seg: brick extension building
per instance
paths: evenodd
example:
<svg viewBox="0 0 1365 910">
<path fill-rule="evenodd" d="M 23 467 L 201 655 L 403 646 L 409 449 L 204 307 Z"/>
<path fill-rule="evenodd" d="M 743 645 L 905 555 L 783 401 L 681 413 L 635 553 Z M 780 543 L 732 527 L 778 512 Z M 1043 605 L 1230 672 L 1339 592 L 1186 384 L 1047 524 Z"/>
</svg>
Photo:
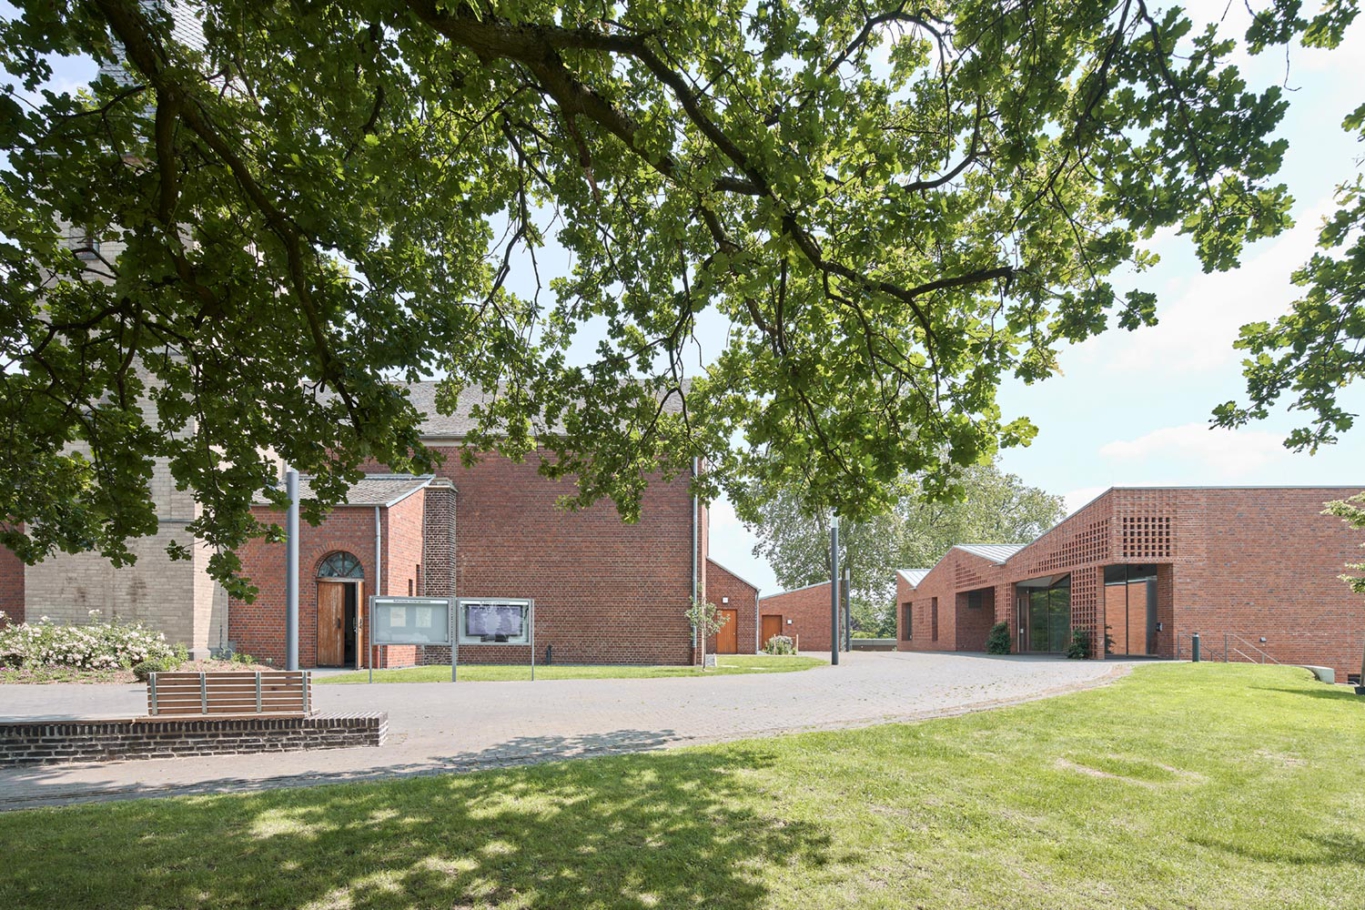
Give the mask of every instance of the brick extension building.
<svg viewBox="0 0 1365 910">
<path fill-rule="evenodd" d="M 982 651 L 989 628 L 997 621 L 1009 623 L 1013 652 L 1054 653 L 1065 650 L 1074 627 L 1090 631 L 1093 657 L 1119 656 L 1189 657 L 1191 633 L 1199 632 L 1207 659 L 1258 660 L 1330 666 L 1340 675 L 1359 673 L 1365 636 L 1365 602 L 1339 579 L 1347 563 L 1360 561 L 1360 535 L 1334 516 L 1321 514 L 1325 502 L 1357 495 L 1359 488 L 1112 488 L 1028 545 L 962 545 L 954 547 L 931 569 L 903 570 L 897 574 L 897 634 L 899 650 Z"/>
</svg>

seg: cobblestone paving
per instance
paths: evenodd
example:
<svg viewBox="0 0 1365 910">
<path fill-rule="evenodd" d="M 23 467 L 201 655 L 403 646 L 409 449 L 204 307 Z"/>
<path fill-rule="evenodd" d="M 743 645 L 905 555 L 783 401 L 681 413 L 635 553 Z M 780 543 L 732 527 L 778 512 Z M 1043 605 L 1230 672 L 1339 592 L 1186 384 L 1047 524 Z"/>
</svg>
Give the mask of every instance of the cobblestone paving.
<svg viewBox="0 0 1365 910">
<path fill-rule="evenodd" d="M 315 705 L 324 712 L 389 712 L 390 734 L 384 747 L 276 754 L 183 758 L 0 770 L 0 809 L 161 795 L 234 791 L 469 770 L 595 755 L 634 752 L 808 730 L 845 728 L 950 715 L 1020 702 L 1104 684 L 1132 668 L 1125 663 L 975 655 L 861 652 L 841 656 L 841 665 L 801 672 L 692 679 L 580 680 L 494 683 L 316 686 Z M 144 686 L 0 686 L 0 718 L 144 716 L 147 700 Z"/>
</svg>

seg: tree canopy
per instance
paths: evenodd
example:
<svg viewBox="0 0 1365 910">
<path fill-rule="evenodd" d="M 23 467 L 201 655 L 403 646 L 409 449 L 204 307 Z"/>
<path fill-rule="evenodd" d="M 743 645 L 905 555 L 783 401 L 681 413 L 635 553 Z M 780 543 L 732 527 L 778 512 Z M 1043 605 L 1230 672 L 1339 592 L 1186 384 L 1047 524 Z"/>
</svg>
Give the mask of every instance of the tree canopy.
<svg viewBox="0 0 1365 910">
<path fill-rule="evenodd" d="M 1356 415 L 1341 406 L 1338 396 L 1342 389 L 1365 376 L 1365 175 L 1358 172 L 1338 187 L 1336 209 L 1319 231 L 1318 251 L 1291 279 L 1306 292 L 1285 314 L 1273 322 L 1254 322 L 1243 327 L 1236 347 L 1249 353 L 1243 363 L 1247 389 L 1247 403 L 1227 402 L 1215 409 L 1215 422 L 1232 428 L 1269 415 L 1270 409 L 1284 398 L 1291 409 L 1308 413 L 1308 423 L 1292 431 L 1285 444 L 1293 449 L 1314 451 L 1354 425 Z M 1356 0 L 1329 0 L 1311 21 L 1298 17 L 1299 3 L 1280 0 L 1268 21 L 1280 20 L 1280 32 L 1301 33 L 1304 46 L 1336 49 L 1359 12 Z M 1365 102 L 1344 119 L 1343 128 L 1365 142 Z"/>
<path fill-rule="evenodd" d="M 886 513 L 840 524 L 840 565 L 852 571 L 851 595 L 855 618 L 861 626 L 884 627 L 894 634 L 895 573 L 898 569 L 931 568 L 953 545 L 976 543 L 1028 543 L 1052 527 L 1066 515 L 1062 498 L 1025 484 L 1018 476 L 1002 472 L 993 464 L 971 466 L 962 474 L 958 499 L 927 501 L 916 482 L 907 478 L 899 487 L 894 507 Z M 830 526 L 828 513 L 812 511 L 797 488 L 785 487 L 749 488 L 742 497 L 742 518 L 759 539 L 753 553 L 769 562 L 780 585 L 789 590 L 830 579 Z"/>
<path fill-rule="evenodd" d="M 576 478 L 579 505 L 609 496 L 630 519 L 646 482 L 709 457 L 703 495 L 745 478 L 801 486 L 811 504 L 857 519 L 897 502 L 899 478 L 915 474 L 930 497 L 953 491 L 964 469 L 1032 436 L 1029 422 L 1002 416 L 994 395 L 1003 374 L 1039 381 L 1055 371 L 1058 345 L 1154 321 L 1155 298 L 1114 286 L 1114 270 L 1150 263 L 1143 244 L 1162 226 L 1188 234 L 1207 269 L 1232 268 L 1245 242 L 1283 230 L 1290 199 L 1274 178 L 1286 143 L 1273 135 L 1286 103 L 1279 88 L 1251 89 L 1228 61 L 1236 41 L 1142 0 L 937 0 L 749 0 L 630 3 L 368 0 L 347 4 L 206 0 L 191 5 L 120 0 L 21 0 L 0 29 L 0 62 L 17 85 L 1 97 L 0 246 L 0 512 L 4 543 L 30 561 L 56 549 L 92 549 L 126 560 L 126 540 L 156 527 L 147 485 L 159 460 L 203 507 L 189 529 L 219 550 L 211 571 L 226 579 L 238 566 L 230 550 L 265 529 L 250 516 L 250 497 L 274 478 L 273 453 L 316 478 L 317 508 L 336 502 L 367 458 L 408 470 L 431 465 L 401 380 L 443 374 L 442 407 L 454 407 L 462 388 L 496 389 L 469 444 L 521 456 L 544 445 L 546 474 Z M 702 370 L 682 357 L 699 314 L 714 308 L 732 323 L 728 346 Z M 123 69 L 76 93 L 52 85 L 52 55 L 86 55 Z M 1259 45 L 1290 40 L 1298 22 L 1284 0 L 1248 36 Z M 570 367 L 565 351 L 586 321 L 606 327 L 589 366 Z M 553 239 L 573 257 L 568 274 L 543 275 L 536 252 Z M 202 43 L 177 26 L 188 9 L 202 22 Z M 510 290 L 512 272 L 535 275 L 533 292 Z"/>
</svg>

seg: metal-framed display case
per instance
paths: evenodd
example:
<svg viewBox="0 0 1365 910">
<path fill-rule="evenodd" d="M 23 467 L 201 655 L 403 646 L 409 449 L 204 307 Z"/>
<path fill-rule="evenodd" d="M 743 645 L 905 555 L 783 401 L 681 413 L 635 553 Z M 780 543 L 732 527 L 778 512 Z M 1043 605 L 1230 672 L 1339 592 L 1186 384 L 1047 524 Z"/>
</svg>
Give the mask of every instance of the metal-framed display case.
<svg viewBox="0 0 1365 910">
<path fill-rule="evenodd" d="M 455 598 L 455 625 L 452 649 L 452 664 L 453 678 L 458 661 L 457 654 L 460 645 L 529 647 L 531 679 L 535 680 L 535 641 L 534 600 L 515 598 Z"/>
</svg>

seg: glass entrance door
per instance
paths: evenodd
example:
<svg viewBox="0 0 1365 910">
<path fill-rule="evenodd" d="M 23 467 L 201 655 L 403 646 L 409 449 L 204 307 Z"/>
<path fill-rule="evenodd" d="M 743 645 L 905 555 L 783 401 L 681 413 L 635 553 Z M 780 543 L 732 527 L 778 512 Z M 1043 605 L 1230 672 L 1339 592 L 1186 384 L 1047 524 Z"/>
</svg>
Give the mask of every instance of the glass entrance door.
<svg viewBox="0 0 1365 910">
<path fill-rule="evenodd" d="M 1017 600 L 1019 606 L 1021 637 L 1020 650 L 1024 652 L 1047 653 L 1064 652 L 1071 638 L 1071 582 L 1069 574 L 1029 580 L 1018 585 Z"/>
<path fill-rule="evenodd" d="M 1156 653 L 1156 626 L 1157 606 L 1156 567 L 1151 565 L 1114 565 L 1105 567 L 1104 605 L 1106 633 L 1106 653 L 1118 656 L 1144 656 Z"/>
</svg>

